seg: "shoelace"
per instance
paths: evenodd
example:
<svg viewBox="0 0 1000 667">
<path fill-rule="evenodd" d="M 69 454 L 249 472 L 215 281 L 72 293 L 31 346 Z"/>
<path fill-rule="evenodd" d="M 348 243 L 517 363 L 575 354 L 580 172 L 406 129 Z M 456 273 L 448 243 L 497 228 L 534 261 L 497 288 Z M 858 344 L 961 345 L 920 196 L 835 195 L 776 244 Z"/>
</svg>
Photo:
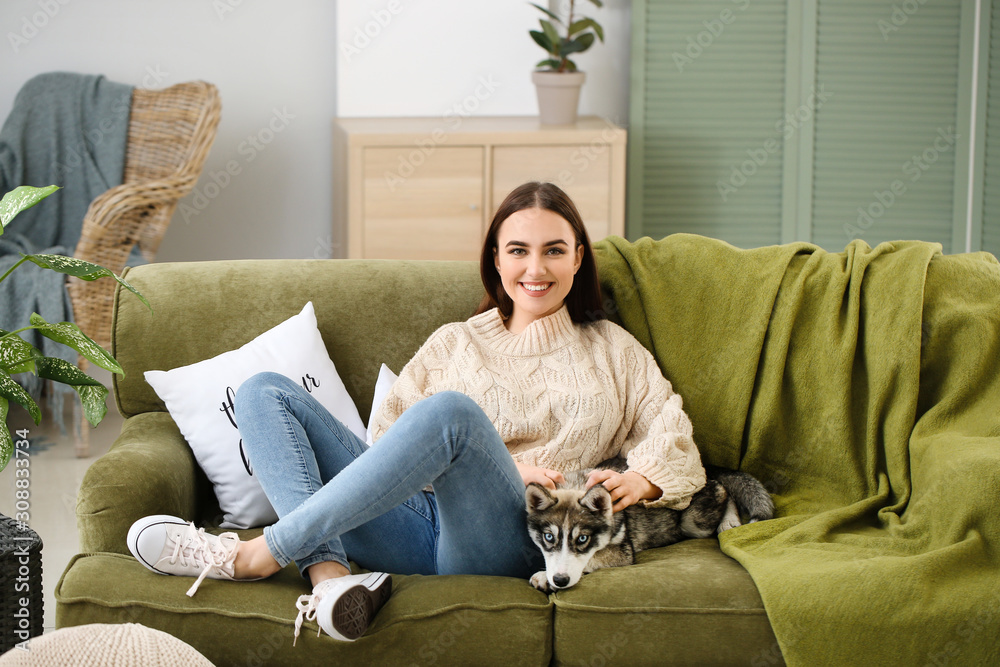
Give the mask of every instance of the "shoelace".
<svg viewBox="0 0 1000 667">
<path fill-rule="evenodd" d="M 304 620 L 312 621 L 315 620 L 320 596 L 315 594 L 302 595 L 297 599 L 296 606 L 299 612 L 295 620 L 294 629 L 293 648 L 299 636 L 301 627 Z M 321 633 L 321 627 L 316 634 L 318 638 Z"/>
<path fill-rule="evenodd" d="M 231 532 L 222 533 L 218 537 L 219 541 L 213 551 L 213 546 L 205 535 L 204 528 L 196 528 L 192 522 L 176 542 L 170 560 L 172 565 L 179 559 L 182 565 L 187 566 L 189 559 L 200 566 L 204 562 L 204 567 L 195 582 L 187 592 L 188 597 L 193 597 L 202 582 L 209 573 L 213 567 L 223 568 L 227 567 L 232 570 L 240 540 L 236 534 Z"/>
<path fill-rule="evenodd" d="M 319 603 L 324 594 L 328 593 L 335 580 L 331 579 L 319 583 L 313 589 L 312 594 L 301 595 L 297 600 L 296 607 L 299 611 L 295 621 L 294 629 L 293 648 L 299 636 L 301 627 L 304 620 L 313 621 L 316 619 Z M 317 638 L 322 634 L 322 626 L 317 630 Z"/>
</svg>

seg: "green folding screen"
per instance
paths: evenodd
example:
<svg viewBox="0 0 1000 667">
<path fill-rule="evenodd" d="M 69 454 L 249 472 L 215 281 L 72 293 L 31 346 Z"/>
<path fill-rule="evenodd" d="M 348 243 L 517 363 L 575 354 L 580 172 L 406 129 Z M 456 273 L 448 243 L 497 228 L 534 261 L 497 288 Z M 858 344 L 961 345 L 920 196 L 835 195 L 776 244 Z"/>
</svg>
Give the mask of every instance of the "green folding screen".
<svg viewBox="0 0 1000 667">
<path fill-rule="evenodd" d="M 780 239 L 782 160 L 781 135 L 776 127 L 783 114 L 785 79 L 785 0 L 759 0 L 749 3 L 717 2 L 633 2 L 633 56 L 630 131 L 641 133 L 630 140 L 628 235 L 660 237 L 674 232 L 693 231 L 747 246 L 775 243 Z"/>
<path fill-rule="evenodd" d="M 990 2 L 971 0 L 802 0 L 638 0 L 633 3 L 633 43 L 629 173 L 628 232 L 630 238 L 692 232 L 721 238 L 743 248 L 804 239 L 837 251 L 854 237 L 871 243 L 911 237 L 943 243 L 946 252 L 996 248 L 1000 237 L 995 211 L 1000 204 L 1000 92 L 1000 67 L 990 67 L 993 56 Z"/>
<path fill-rule="evenodd" d="M 1000 257 L 1000 10 L 992 14 L 996 19 L 989 23 L 989 65 L 987 75 L 982 77 L 988 81 L 986 93 L 979 99 L 985 99 L 985 104 L 980 104 L 987 109 L 985 116 L 985 131 L 980 135 L 983 159 L 980 168 L 983 176 L 981 218 L 981 242 L 979 247 Z"/>
</svg>

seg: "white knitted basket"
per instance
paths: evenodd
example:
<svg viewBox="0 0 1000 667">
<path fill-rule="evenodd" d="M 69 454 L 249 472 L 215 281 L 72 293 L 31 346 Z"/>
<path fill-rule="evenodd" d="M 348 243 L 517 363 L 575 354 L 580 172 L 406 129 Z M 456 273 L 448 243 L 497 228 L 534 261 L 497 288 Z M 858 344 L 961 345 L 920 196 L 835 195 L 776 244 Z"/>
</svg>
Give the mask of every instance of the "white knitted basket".
<svg viewBox="0 0 1000 667">
<path fill-rule="evenodd" d="M 67 665 L 113 667 L 213 667 L 211 662 L 186 643 L 164 632 L 133 623 L 123 624 L 93 624 L 63 628 L 30 640 L 27 650 L 15 647 L 0 657 L 0 666 L 62 667 Z"/>
</svg>

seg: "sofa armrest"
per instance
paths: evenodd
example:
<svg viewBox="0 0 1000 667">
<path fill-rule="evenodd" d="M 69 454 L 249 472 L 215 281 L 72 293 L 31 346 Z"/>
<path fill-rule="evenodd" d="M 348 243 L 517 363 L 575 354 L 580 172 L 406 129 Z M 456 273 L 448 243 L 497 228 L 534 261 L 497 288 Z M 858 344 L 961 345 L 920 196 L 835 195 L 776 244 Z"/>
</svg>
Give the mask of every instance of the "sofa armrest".
<svg viewBox="0 0 1000 667">
<path fill-rule="evenodd" d="M 76 511 L 81 552 L 114 552 L 128 554 L 126 537 L 131 524 L 141 517 L 152 514 L 168 514 L 195 520 L 197 508 L 198 466 L 188 445 L 168 413 L 162 412 L 148 412 L 126 419 L 120 435 L 106 454 L 95 461 L 86 472 L 78 494 Z"/>
</svg>

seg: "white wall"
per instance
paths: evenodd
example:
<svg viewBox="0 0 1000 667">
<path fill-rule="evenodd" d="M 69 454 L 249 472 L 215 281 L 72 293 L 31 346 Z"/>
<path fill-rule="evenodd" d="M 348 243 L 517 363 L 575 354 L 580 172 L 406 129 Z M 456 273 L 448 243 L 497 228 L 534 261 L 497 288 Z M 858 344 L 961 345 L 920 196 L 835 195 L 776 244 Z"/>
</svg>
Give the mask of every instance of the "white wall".
<svg viewBox="0 0 1000 667">
<path fill-rule="evenodd" d="M 422 116 L 438 117 L 450 112 L 468 115 L 537 115 L 537 101 L 529 73 L 546 53 L 531 40 L 528 31 L 537 28 L 541 13 L 525 0 L 486 3 L 466 0 L 437 0 L 432 3 L 409 0 L 359 0 L 338 3 L 338 113 L 343 117 Z M 589 76 L 581 97 L 580 113 L 601 115 L 623 123 L 627 122 L 630 16 L 628 0 L 609 0 L 601 10 L 585 0 L 578 0 L 576 13 L 595 18 L 605 28 L 606 44 L 596 43 L 589 51 L 573 59 Z"/>
<path fill-rule="evenodd" d="M 329 119 L 335 112 L 335 48 L 331 35 L 336 21 L 334 6 L 317 0 L 285 0 L 280 4 L 231 0 L 174 0 L 170 2 L 6 0 L 0 6 L 4 40 L 0 47 L 0 114 L 5 117 L 18 87 L 35 73 L 56 70 L 102 73 L 116 81 L 157 88 L 192 79 L 203 79 L 219 86 L 223 107 L 218 135 L 195 193 L 182 201 L 160 249 L 159 261 L 249 257 L 296 257 L 328 254 L 330 209 L 329 189 L 331 161 L 329 150 Z M 211 175 L 223 172 L 229 160 L 237 161 L 240 171 L 220 188 L 213 187 Z M 8 33 L 34 35 L 15 52 Z M 272 139 L 258 151 L 247 140 L 263 133 L 260 139 Z M 268 135 L 275 112 L 289 118 L 273 123 L 281 132 Z M 59 9 L 47 19 L 42 6 Z"/>
<path fill-rule="evenodd" d="M 284 0 L 280 3 L 243 0 L 174 0 L 160 2 L 59 0 L 1 0 L 0 5 L 0 118 L 6 118 L 18 87 L 35 74 L 56 69 L 103 74 L 116 81 L 155 88 L 198 78 L 218 85 L 224 106 L 219 132 L 196 191 L 182 201 L 158 254 L 160 262 L 251 257 L 328 257 L 342 254 L 333 244 L 331 185 L 334 177 L 330 145 L 332 119 L 336 116 L 440 116 L 456 105 L 469 115 L 534 115 L 538 112 L 528 73 L 544 54 L 527 36 L 540 13 L 521 0 L 503 2 L 386 0 Z M 588 2 L 579 3 L 605 27 L 607 40 L 577 59 L 588 75 L 580 112 L 600 114 L 623 123 L 627 121 L 629 0 L 610 0 L 599 11 Z M 239 168 L 235 177 L 224 173 L 230 162 Z"/>
</svg>

